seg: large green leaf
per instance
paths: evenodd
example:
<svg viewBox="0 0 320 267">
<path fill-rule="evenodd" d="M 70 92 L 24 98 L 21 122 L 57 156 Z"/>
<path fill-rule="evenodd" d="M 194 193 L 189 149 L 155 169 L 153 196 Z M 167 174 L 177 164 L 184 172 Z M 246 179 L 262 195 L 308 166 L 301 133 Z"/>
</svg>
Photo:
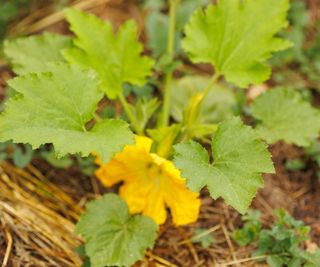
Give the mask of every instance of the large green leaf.
<svg viewBox="0 0 320 267">
<path fill-rule="evenodd" d="M 51 72 L 41 73 L 31 73 L 14 79 L 9 81 L 9 85 L 18 92 L 18 95 L 10 99 L 6 104 L 5 110 L 0 117 L 0 141 L 13 140 L 14 142 L 29 143 L 35 148 L 39 147 L 42 144 L 49 143 L 53 144 L 58 155 L 62 156 L 69 153 L 79 153 L 83 156 L 86 156 L 93 152 L 97 153 L 102 157 L 104 161 L 108 161 L 113 154 L 121 150 L 125 144 L 133 142 L 133 136 L 126 123 L 120 120 L 103 120 L 95 124 L 91 130 L 86 129 L 87 123 L 93 119 L 93 115 L 96 110 L 98 101 L 102 98 L 103 94 L 99 89 L 99 83 L 94 72 L 82 69 L 75 65 L 59 64 L 51 67 Z"/>
<path fill-rule="evenodd" d="M 252 83 L 255 84 L 260 83 L 269 78 L 270 72 L 270 67 L 264 62 L 271 57 L 273 52 L 283 50 L 291 46 L 290 42 L 275 36 L 281 29 L 287 26 L 286 16 L 289 5 L 289 0 L 220 0 L 217 5 L 210 5 L 205 12 L 199 10 L 195 12 L 185 30 L 186 36 L 183 42 L 183 47 L 194 63 L 211 63 L 217 72 L 224 75 L 227 81 L 234 83 L 241 87 L 245 87 Z"/>
<path fill-rule="evenodd" d="M 92 267 L 117 266 L 130 266 L 139 260 L 143 258 L 146 249 L 153 247 L 157 234 L 158 226 L 148 217 L 138 215 L 130 217 L 127 205 L 119 196 L 112 194 L 106 194 L 101 199 L 90 202 L 87 206 L 87 210 L 80 219 L 76 227 L 76 232 L 82 235 L 86 241 L 85 248 L 85 253 L 89 256 Z"/>
<path fill-rule="evenodd" d="M 280 140 L 302 146 L 306 146 L 310 145 L 311 141 L 315 139 L 319 136 L 320 128 L 320 111 L 312 107 L 309 102 L 303 100 L 299 92 L 288 89 L 275 89 L 269 91 L 255 99 L 252 105 L 252 115 L 261 122 L 257 127 L 258 133 L 269 143 L 274 143 Z"/>
<path fill-rule="evenodd" d="M 65 49 L 64 55 L 68 62 L 80 64 L 84 66 L 93 68 L 99 75 L 102 81 L 102 88 L 109 98 L 114 98 L 122 92 L 122 84 L 129 83 L 136 85 L 142 85 L 146 82 L 146 78 L 150 75 L 153 64 L 153 60 L 145 56 L 141 56 L 143 49 L 142 45 L 137 41 L 137 27 L 135 21 L 129 21 L 122 25 L 116 34 L 113 33 L 112 25 L 108 22 L 103 21 L 95 16 L 90 14 L 86 14 L 80 11 L 73 9 L 67 9 L 66 14 L 67 20 L 71 25 L 71 29 L 76 35 L 74 42 L 76 48 Z"/>
<path fill-rule="evenodd" d="M 4 42 L 4 50 L 5 54 L 8 58 L 13 67 L 13 70 L 18 74 L 25 74 L 29 72 L 33 72 L 44 71 L 49 69 L 49 63 L 54 63 L 63 62 L 64 59 L 61 53 L 61 50 L 71 46 L 72 44 L 71 38 L 64 36 L 48 32 L 41 35 L 19 38 L 15 40 L 9 41 Z"/>
<path fill-rule="evenodd" d="M 194 191 L 199 191 L 206 185 L 211 195 L 214 199 L 221 197 L 229 204 L 240 212 L 245 213 L 255 195 L 258 188 L 263 186 L 263 182 L 261 173 L 270 173 L 275 171 L 271 160 L 271 156 L 266 146 L 251 127 L 245 126 L 239 118 L 231 118 L 220 124 L 214 136 L 212 144 L 213 164 L 209 163 L 209 156 L 206 150 L 200 144 L 193 141 L 186 143 L 181 143 L 175 146 L 176 154 L 174 160 L 175 164 L 182 172 L 182 176 L 187 179 L 187 186 Z"/>
</svg>

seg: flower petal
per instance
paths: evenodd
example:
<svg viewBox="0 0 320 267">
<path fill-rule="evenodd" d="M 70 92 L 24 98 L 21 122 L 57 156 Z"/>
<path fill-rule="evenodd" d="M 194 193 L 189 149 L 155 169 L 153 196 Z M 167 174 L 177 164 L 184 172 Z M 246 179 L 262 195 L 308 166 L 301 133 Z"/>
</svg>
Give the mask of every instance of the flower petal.
<svg viewBox="0 0 320 267">
<path fill-rule="evenodd" d="M 135 181 L 131 182 L 128 182 L 121 186 L 120 191 L 120 195 L 127 203 L 131 214 L 132 213 L 141 213 L 152 218 L 157 224 L 163 224 L 165 221 L 167 216 L 165 206 L 164 200 L 161 191 L 156 191 L 152 184 L 150 183 L 147 185 L 143 186 L 139 183 Z"/>
<path fill-rule="evenodd" d="M 123 180 L 123 184 L 120 188 L 120 195 L 127 203 L 131 213 L 141 213 L 154 219 L 156 223 L 161 224 L 165 222 L 167 216 L 166 205 L 170 208 L 174 224 L 181 225 L 191 223 L 197 220 L 199 213 L 200 205 L 199 194 L 191 192 L 185 185 L 185 180 L 180 177 L 180 171 L 174 166 L 172 162 L 150 152 L 152 140 L 146 137 L 136 136 L 136 145 L 127 145 L 122 152 L 116 154 L 114 158 L 107 164 L 102 164 L 97 158 L 97 163 L 101 166 L 95 173 L 105 186 L 111 186 Z"/>
<path fill-rule="evenodd" d="M 165 185 L 169 188 L 164 191 L 164 198 L 167 205 L 170 209 L 174 224 L 177 225 L 183 225 L 195 222 L 198 218 L 200 209 L 201 202 L 199 198 L 199 194 L 191 191 L 187 188 L 185 184 L 185 180 L 180 177 L 180 173 L 171 162 L 166 160 L 162 165 L 163 172 L 166 173 L 168 182 L 169 184 Z"/>
<path fill-rule="evenodd" d="M 125 165 L 124 167 L 122 163 L 115 159 L 112 159 L 108 164 L 104 164 L 100 165 L 100 168 L 96 170 L 95 174 L 97 178 L 101 181 L 104 186 L 109 187 L 110 187 L 122 181 L 124 176 L 126 172 Z"/>
<path fill-rule="evenodd" d="M 200 207 L 200 200 L 198 197 L 199 194 L 189 191 L 185 186 L 181 185 L 175 185 L 174 187 L 167 191 L 165 197 L 165 201 L 167 205 L 170 209 L 174 224 L 177 225 L 183 225 L 195 222 L 198 219 Z"/>
</svg>

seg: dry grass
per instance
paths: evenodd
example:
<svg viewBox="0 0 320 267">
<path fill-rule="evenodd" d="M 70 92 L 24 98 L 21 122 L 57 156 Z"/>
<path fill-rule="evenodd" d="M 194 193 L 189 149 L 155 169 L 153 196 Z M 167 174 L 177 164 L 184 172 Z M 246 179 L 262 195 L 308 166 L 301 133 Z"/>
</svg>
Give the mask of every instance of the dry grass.
<svg viewBox="0 0 320 267">
<path fill-rule="evenodd" d="M 0 227 L 1 247 L 6 249 L 0 249 L 0 258 L 3 259 L 2 266 L 80 266 L 81 260 L 78 255 L 74 252 L 74 248 L 80 245 L 80 240 L 73 234 L 74 228 L 74 223 L 82 212 L 78 205 L 61 190 L 52 184 L 39 174 L 35 175 L 27 171 L 16 168 L 8 163 L 3 163 L 0 168 Z M 30 165 L 29 169 L 34 168 Z"/>
</svg>

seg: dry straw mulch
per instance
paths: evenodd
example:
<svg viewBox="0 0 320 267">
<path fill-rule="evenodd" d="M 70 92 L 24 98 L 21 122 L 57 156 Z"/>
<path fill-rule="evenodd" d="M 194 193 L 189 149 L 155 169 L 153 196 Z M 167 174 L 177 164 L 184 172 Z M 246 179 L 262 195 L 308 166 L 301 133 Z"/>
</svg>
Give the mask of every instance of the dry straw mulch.
<svg viewBox="0 0 320 267">
<path fill-rule="evenodd" d="M 74 223 L 82 212 L 82 209 L 67 195 L 60 189 L 48 181 L 35 169 L 29 165 L 29 171 L 22 170 L 14 167 L 8 163 L 3 163 L 0 168 L 0 259 L 3 259 L 2 266 L 19 266 L 23 267 L 30 266 L 81 266 L 81 260 L 74 250 L 80 244 L 80 240 L 74 234 Z"/>
</svg>

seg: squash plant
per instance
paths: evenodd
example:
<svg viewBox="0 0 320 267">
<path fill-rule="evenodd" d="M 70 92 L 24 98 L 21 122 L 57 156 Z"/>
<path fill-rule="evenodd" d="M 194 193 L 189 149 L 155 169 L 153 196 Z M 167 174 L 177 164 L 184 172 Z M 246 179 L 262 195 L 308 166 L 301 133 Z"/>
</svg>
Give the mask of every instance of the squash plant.
<svg viewBox="0 0 320 267">
<path fill-rule="evenodd" d="M 110 187 L 121 182 L 118 195 L 108 194 L 89 203 L 86 211 L 77 224 L 76 232 L 82 235 L 85 241 L 84 250 L 90 261 L 91 266 L 129 266 L 142 259 L 146 250 L 152 248 L 157 236 L 158 226 L 166 221 L 169 207 L 173 223 L 179 226 L 197 221 L 200 207 L 199 193 L 205 186 L 213 199 L 221 198 L 242 214 L 246 212 L 258 189 L 263 187 L 262 173 L 274 173 L 273 163 L 267 146 L 279 140 L 306 147 L 318 135 L 320 128 L 320 116 L 318 111 L 302 98 L 298 92 L 284 88 L 270 90 L 253 101 L 251 111 L 254 122 L 253 127 L 245 124 L 240 117 L 233 116 L 229 109 L 234 103 L 233 88 L 247 89 L 249 85 L 262 83 L 270 78 L 271 70 L 267 62 L 275 52 L 292 47 L 292 42 L 277 36 L 288 25 L 286 18 L 290 0 L 221 0 L 216 4 L 201 5 L 194 12 L 185 26 L 181 44 L 184 54 L 180 59 L 190 60 L 193 64 L 204 63 L 211 65 L 214 70 L 211 77 L 200 77 L 182 68 L 178 71 L 186 77 L 178 80 L 173 73 L 179 66 L 175 57 L 176 15 L 182 3 L 178 0 L 169 0 L 169 19 L 167 33 L 167 47 L 164 56 L 153 59 L 144 53 L 143 45 L 138 41 L 138 30 L 135 22 L 131 19 L 115 30 L 109 22 L 75 9 L 65 9 L 66 18 L 74 35 L 70 37 L 50 33 L 7 41 L 5 45 L 5 53 L 17 77 L 7 83 L 17 93 L 7 101 L 4 112 L 0 115 L 0 141 L 12 140 L 17 143 L 28 143 L 35 149 L 44 144 L 51 143 L 58 158 L 68 154 L 95 155 L 98 167 L 96 175 L 106 187 Z M 105 118 L 100 109 L 101 104 L 110 106 L 121 105 L 124 114 L 115 113 Z M 210 141 L 212 154 L 202 145 Z M 160 92 L 145 94 L 151 88 L 157 88 Z M 159 59 L 166 62 L 159 65 Z M 132 97 L 127 97 L 128 89 Z"/>
</svg>

